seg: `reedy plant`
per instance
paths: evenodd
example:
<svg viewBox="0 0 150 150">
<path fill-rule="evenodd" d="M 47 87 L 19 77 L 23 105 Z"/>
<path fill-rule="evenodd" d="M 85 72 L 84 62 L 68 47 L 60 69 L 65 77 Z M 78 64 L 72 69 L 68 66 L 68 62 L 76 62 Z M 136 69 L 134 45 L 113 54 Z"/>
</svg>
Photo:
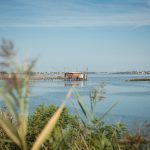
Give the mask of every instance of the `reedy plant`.
<svg viewBox="0 0 150 150">
<path fill-rule="evenodd" d="M 16 53 L 14 50 L 14 44 L 10 41 L 3 40 L 2 43 L 0 51 L 0 61 L 1 59 L 0 65 L 8 72 L 12 75 L 2 82 L 1 83 L 0 95 L 4 103 L 13 119 L 14 119 L 15 123 L 11 121 L 9 117 L 4 116 L 2 112 L 0 115 L 0 125 L 11 140 L 5 139 L 0 139 L 1 141 L 6 142 L 11 142 L 13 141 L 19 147 L 24 150 L 28 150 L 27 145 L 26 139 L 28 122 L 29 102 L 30 89 L 29 88 L 29 74 L 33 68 L 36 61 L 37 60 L 31 61 L 31 63 L 27 65 L 27 64 L 23 67 L 19 65 L 16 62 Z M 65 103 L 63 103 L 48 122 L 37 138 L 33 145 L 32 150 L 35 150 L 40 149 L 41 146 L 46 140 L 50 135 L 56 124 L 65 105 Z M 69 98 L 72 91 L 70 90 L 66 98 Z"/>
<path fill-rule="evenodd" d="M 96 102 L 101 102 L 96 100 L 102 100 L 98 98 L 104 98 L 103 94 L 104 94 L 103 90 L 104 84 L 100 85 L 102 86 L 97 87 L 92 90 L 92 94 L 90 91 L 91 105 L 91 109 L 86 106 L 83 99 L 79 93 L 75 88 L 74 91 L 74 96 L 75 96 L 84 116 L 83 118 L 80 113 L 77 113 L 83 125 L 80 130 L 78 134 L 79 140 L 80 138 L 80 143 L 82 147 L 76 149 L 87 149 L 98 150 L 96 149 L 103 150 L 149 150 L 150 148 L 149 143 L 146 139 L 142 134 L 136 134 L 134 135 L 129 132 L 126 127 L 123 123 L 119 122 L 115 124 L 105 124 L 104 122 L 105 116 L 106 118 L 108 114 L 118 103 L 119 102 L 114 103 L 109 109 L 100 116 L 97 116 L 94 111 L 94 107 L 96 106 Z"/>
<path fill-rule="evenodd" d="M 117 104 L 117 102 L 114 104 L 105 112 L 100 116 L 99 117 L 95 114 L 94 109 L 95 103 L 97 99 L 97 98 L 102 96 L 102 92 L 100 89 L 96 88 L 95 89 L 96 91 L 93 89 L 92 93 L 94 93 L 94 95 L 91 100 L 91 109 L 85 104 L 83 99 L 79 93 L 75 88 L 74 91 L 74 96 L 75 96 L 84 116 L 84 117 L 79 116 L 84 127 L 80 130 L 84 129 L 84 132 L 80 132 L 79 135 L 81 136 L 80 138 L 84 145 L 85 142 L 85 145 L 86 149 L 102 149 L 100 150 L 107 149 L 113 149 L 115 139 L 117 140 L 126 129 L 124 125 L 120 123 L 119 123 L 113 127 L 114 126 L 108 125 L 109 126 L 103 124 L 105 123 L 103 121 L 108 114 Z M 121 132 L 118 131 L 122 130 L 121 131 Z M 118 144 L 117 146 L 119 146 Z M 98 93 L 99 92 L 101 93 Z M 98 97 L 97 96 L 98 94 Z"/>
<path fill-rule="evenodd" d="M 6 71 L 10 73 L 12 72 L 14 73 L 7 77 L 7 80 L 4 80 L 2 84 L 3 86 L 0 91 L 0 95 L 5 105 L 14 119 L 15 120 L 15 124 L 10 121 L 10 119 L 2 115 L 0 115 L 0 123 L 1 127 L 5 130 L 6 134 L 20 147 L 23 149 L 26 149 L 26 142 L 25 138 L 27 131 L 28 108 L 29 86 L 29 80 L 26 72 L 30 71 L 28 69 L 24 70 L 21 70 L 21 66 L 20 68 L 15 61 L 15 57 L 14 46 L 12 42 L 3 40 L 0 53 L 1 59 L 1 66 L 5 67 Z M 25 73 L 21 76 L 22 71 Z"/>
</svg>

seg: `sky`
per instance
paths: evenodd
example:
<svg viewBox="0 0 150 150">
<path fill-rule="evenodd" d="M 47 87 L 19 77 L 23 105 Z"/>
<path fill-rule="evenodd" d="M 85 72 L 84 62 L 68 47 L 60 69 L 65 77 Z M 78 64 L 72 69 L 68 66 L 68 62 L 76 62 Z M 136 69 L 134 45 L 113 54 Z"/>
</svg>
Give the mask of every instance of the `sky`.
<svg viewBox="0 0 150 150">
<path fill-rule="evenodd" d="M 150 70 L 150 58 L 149 60 L 150 52 L 150 0 L 31 0 L 0 0 L 0 39 L 4 38 L 14 42 L 17 50 L 19 50 L 18 57 L 20 61 L 28 60 L 26 58 L 39 58 L 35 68 L 36 71 L 79 71 L 87 69 L 90 71 L 96 71 L 100 72 L 107 71 L 113 71 Z"/>
</svg>

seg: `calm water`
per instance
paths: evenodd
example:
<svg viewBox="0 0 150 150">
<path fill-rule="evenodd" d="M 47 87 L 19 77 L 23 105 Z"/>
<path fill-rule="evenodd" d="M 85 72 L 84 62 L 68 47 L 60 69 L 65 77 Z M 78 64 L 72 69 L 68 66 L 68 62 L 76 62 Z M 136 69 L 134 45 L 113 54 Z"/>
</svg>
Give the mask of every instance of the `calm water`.
<svg viewBox="0 0 150 150">
<path fill-rule="evenodd" d="M 38 105 L 43 104 L 48 105 L 53 104 L 60 105 L 63 101 L 67 92 L 72 84 L 76 84 L 77 86 L 77 90 L 79 91 L 83 98 L 86 104 L 90 107 L 90 102 L 89 93 L 92 88 L 99 85 L 100 83 L 104 82 L 107 84 L 104 88 L 106 92 L 105 96 L 106 98 L 105 99 L 101 101 L 97 101 L 97 104 L 95 109 L 95 113 L 100 116 L 103 112 L 107 111 L 115 102 L 118 102 L 117 106 L 110 112 L 106 119 L 107 122 L 111 122 L 123 121 L 127 124 L 130 125 L 136 123 L 142 123 L 146 121 L 150 122 L 150 82 L 126 82 L 125 80 L 130 79 L 128 78 L 150 77 L 150 76 L 146 75 L 117 75 L 101 74 L 97 74 L 95 75 L 89 75 L 89 80 L 86 82 L 78 81 L 80 82 L 60 81 L 47 81 L 37 82 L 31 83 L 31 90 L 30 109 L 31 113 Z M 74 98 L 71 99 L 71 100 L 67 102 L 67 106 L 72 113 L 74 110 L 74 108 L 72 104 L 72 100 L 75 103 L 76 107 L 80 110 Z"/>
<path fill-rule="evenodd" d="M 79 91 L 83 98 L 86 104 L 90 107 L 90 103 L 89 92 L 92 88 L 99 85 L 100 83 L 104 82 L 107 84 L 104 88 L 106 92 L 105 96 L 106 98 L 105 99 L 101 101 L 97 101 L 97 104 L 95 109 L 95 113 L 100 116 L 103 112 L 107 111 L 115 102 L 118 102 L 117 106 L 110 112 L 106 119 L 107 122 L 111 122 L 111 123 L 119 121 L 123 121 L 124 122 L 128 125 L 132 125 L 135 123 L 142 123 L 146 121 L 150 122 L 150 82 L 126 82 L 125 80 L 130 79 L 128 78 L 150 77 L 150 76 L 146 75 L 145 76 L 139 75 L 116 75 L 102 74 L 99 74 L 95 75 L 89 75 L 89 80 L 85 82 L 79 81 L 80 82 L 60 81 L 44 81 L 32 82 L 31 85 L 30 109 L 30 112 L 33 112 L 36 107 L 41 104 L 49 105 L 54 104 L 58 105 L 59 106 L 64 100 L 67 92 L 72 84 L 76 84 L 77 86 L 77 90 Z M 80 112 L 80 110 L 73 96 L 71 100 L 67 102 L 67 106 L 72 113 L 74 112 L 74 108 L 72 104 L 73 101 Z"/>
</svg>

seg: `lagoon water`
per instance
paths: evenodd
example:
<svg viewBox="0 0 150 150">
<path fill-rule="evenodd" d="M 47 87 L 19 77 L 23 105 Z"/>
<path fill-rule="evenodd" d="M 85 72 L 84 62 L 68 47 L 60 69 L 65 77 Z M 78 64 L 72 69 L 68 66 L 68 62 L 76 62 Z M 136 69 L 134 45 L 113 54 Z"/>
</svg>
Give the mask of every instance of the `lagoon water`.
<svg viewBox="0 0 150 150">
<path fill-rule="evenodd" d="M 90 74 L 87 82 L 80 81 L 76 82 L 66 81 L 44 81 L 32 82 L 31 85 L 30 109 L 30 113 L 34 111 L 36 107 L 42 104 L 47 105 L 55 104 L 59 106 L 63 102 L 68 91 L 73 84 L 77 85 L 76 88 L 79 92 L 83 98 L 86 105 L 90 108 L 91 100 L 90 102 L 89 92 L 95 87 L 99 85 L 103 82 L 105 82 L 105 86 L 104 89 L 106 93 L 104 95 L 105 99 L 96 102 L 95 112 L 99 117 L 103 113 L 107 111 L 114 103 L 119 102 L 111 111 L 108 116 L 104 119 L 110 123 L 114 123 L 120 121 L 125 122 L 128 126 L 136 124 L 140 124 L 146 122 L 146 121 L 150 122 L 150 82 L 126 82 L 126 80 L 131 78 L 150 77 L 149 75 L 129 75 L 107 74 Z M 71 96 L 71 99 L 66 104 L 70 111 L 74 114 L 74 106 L 80 113 L 80 109 L 75 98 Z"/>
<path fill-rule="evenodd" d="M 38 106 L 43 104 L 47 106 L 53 104 L 58 106 L 62 104 L 68 91 L 73 84 L 75 84 L 77 89 L 83 98 L 86 105 L 90 108 L 91 101 L 90 99 L 89 92 L 95 87 L 99 85 L 103 82 L 105 82 L 105 86 L 104 89 L 106 93 L 104 95 L 106 98 L 100 101 L 96 101 L 95 113 L 100 116 L 110 108 L 114 103 L 119 102 L 110 112 L 105 119 L 106 122 L 113 123 L 120 121 L 122 121 L 129 126 L 133 126 L 135 124 L 141 124 L 146 122 L 150 122 L 150 81 L 144 82 L 127 82 L 126 80 L 131 78 L 135 78 L 150 77 L 150 75 L 129 75 L 107 74 L 89 74 L 88 77 L 88 81 L 83 82 L 83 81 L 74 82 L 68 81 L 36 81 L 30 83 L 31 92 L 30 101 L 30 115 Z M 77 103 L 77 100 L 72 96 L 70 100 L 68 100 L 66 105 L 71 113 L 75 113 L 74 108 L 78 109 L 79 112 L 81 112 L 80 108 Z M 0 102 L 2 105 L 2 100 Z"/>
</svg>

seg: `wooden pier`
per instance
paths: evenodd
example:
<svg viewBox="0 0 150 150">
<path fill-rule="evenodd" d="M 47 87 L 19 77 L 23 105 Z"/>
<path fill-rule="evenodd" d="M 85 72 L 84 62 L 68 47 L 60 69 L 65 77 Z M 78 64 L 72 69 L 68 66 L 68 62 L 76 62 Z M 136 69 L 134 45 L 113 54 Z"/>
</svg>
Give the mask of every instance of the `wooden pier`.
<svg viewBox="0 0 150 150">
<path fill-rule="evenodd" d="M 44 80 L 55 81 L 59 80 L 66 81 L 87 81 L 87 74 L 83 74 L 83 75 L 82 77 L 78 76 L 77 77 L 77 72 L 76 74 L 74 73 L 67 73 L 67 76 L 66 74 L 60 76 L 59 74 L 58 76 L 46 75 L 42 74 L 44 75 L 30 75 L 30 74 L 28 75 L 31 82 L 32 81 L 40 81 Z M 0 74 L 0 80 L 9 80 L 13 79 L 13 76 L 14 74 Z M 19 74 L 18 77 L 19 78 L 24 74 Z M 16 75 L 17 77 L 17 74 L 15 74 Z M 72 76 L 70 75 L 73 74 Z M 69 77 L 68 75 L 69 74 Z"/>
</svg>

